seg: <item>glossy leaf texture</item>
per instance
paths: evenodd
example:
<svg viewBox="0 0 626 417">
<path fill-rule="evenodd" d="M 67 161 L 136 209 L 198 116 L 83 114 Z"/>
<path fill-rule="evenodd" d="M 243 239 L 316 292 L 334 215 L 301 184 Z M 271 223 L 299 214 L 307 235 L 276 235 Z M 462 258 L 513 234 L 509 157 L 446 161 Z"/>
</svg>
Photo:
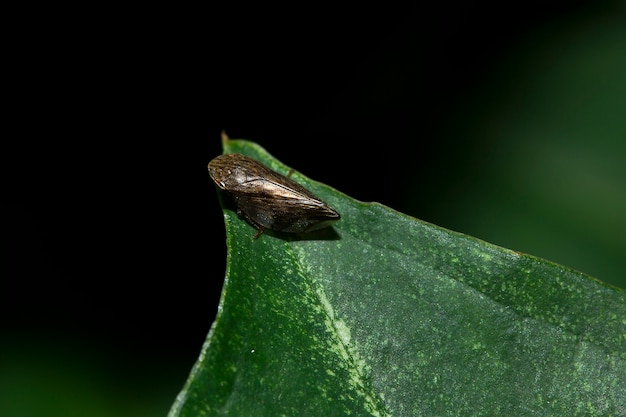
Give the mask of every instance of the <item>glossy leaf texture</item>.
<svg viewBox="0 0 626 417">
<path fill-rule="evenodd" d="M 228 264 L 219 311 L 198 360 L 170 412 L 170 416 L 487 416 L 504 415 L 527 416 L 626 416 L 626 292 L 565 267 L 434 226 L 375 203 L 361 203 L 295 172 L 292 177 L 341 212 L 342 219 L 330 228 L 309 234 L 295 235 L 265 233 L 257 240 L 252 239 L 255 232 L 224 199 L 224 216 L 227 230 Z M 290 170 L 253 142 L 233 140 L 225 142 L 225 153 L 243 153 L 284 174 Z"/>
</svg>

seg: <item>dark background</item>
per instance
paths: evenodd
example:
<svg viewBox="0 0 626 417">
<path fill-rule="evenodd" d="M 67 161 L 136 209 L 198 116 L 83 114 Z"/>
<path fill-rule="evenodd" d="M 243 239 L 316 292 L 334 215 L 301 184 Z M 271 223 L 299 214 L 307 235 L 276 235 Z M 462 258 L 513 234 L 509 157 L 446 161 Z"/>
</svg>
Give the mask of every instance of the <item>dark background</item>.
<svg viewBox="0 0 626 417">
<path fill-rule="evenodd" d="M 205 165 L 221 152 L 220 133 L 256 141 L 288 165 L 359 200 L 379 202 L 419 218 L 502 245 L 560 262 L 621 286 L 624 242 L 623 189 L 609 189 L 610 204 L 595 199 L 595 206 L 614 207 L 606 215 L 571 218 L 593 230 L 608 226 L 605 247 L 567 223 L 556 228 L 555 235 L 599 249 L 602 255 L 579 258 L 585 247 L 568 247 L 541 235 L 561 218 L 558 206 L 529 205 L 527 195 L 500 179 L 497 160 L 507 167 L 508 148 L 497 143 L 518 143 L 501 131 L 516 130 L 519 114 L 537 106 L 532 102 L 510 100 L 526 91 L 528 75 L 548 68 L 559 77 L 558 45 L 591 37 L 591 48 L 611 39 L 624 46 L 625 32 L 593 35 L 624 21 L 624 7 L 617 1 L 496 3 L 479 1 L 403 6 L 317 7 L 240 6 L 213 8 L 19 10 L 16 14 L 6 63 L 11 75 L 5 77 L 8 106 L 4 149 L 2 286 L 0 291 L 2 330 L 0 415 L 165 415 L 191 369 L 216 313 L 225 266 L 225 239 L 221 211 Z M 602 145 L 615 158 L 621 158 L 626 131 L 619 122 Z M 505 215 L 501 223 L 485 213 L 493 206 L 535 213 L 521 226 L 519 217 Z M 593 120 L 584 140 L 602 141 L 596 133 L 607 125 Z M 567 138 L 543 152 L 557 156 L 575 140 Z M 612 86 L 617 102 L 608 107 L 620 111 L 623 83 Z M 503 181 L 496 187 L 480 185 L 485 177 Z"/>
</svg>

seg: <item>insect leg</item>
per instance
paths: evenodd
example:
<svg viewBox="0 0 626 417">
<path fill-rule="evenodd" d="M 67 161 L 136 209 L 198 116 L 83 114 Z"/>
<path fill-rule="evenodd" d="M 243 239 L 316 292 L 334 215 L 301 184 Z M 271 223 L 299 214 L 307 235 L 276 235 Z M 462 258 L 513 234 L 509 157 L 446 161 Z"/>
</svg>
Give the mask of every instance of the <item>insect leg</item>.
<svg viewBox="0 0 626 417">
<path fill-rule="evenodd" d="M 256 233 L 253 237 L 253 240 L 259 239 L 257 238 L 263 233 L 263 229 L 259 227 Z"/>
</svg>

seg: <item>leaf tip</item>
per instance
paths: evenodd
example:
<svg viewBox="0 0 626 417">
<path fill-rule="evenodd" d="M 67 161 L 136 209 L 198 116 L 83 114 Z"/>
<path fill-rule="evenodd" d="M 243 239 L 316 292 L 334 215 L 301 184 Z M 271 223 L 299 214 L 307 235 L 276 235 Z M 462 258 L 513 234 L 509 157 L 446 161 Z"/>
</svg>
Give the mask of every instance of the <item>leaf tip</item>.
<svg viewBox="0 0 626 417">
<path fill-rule="evenodd" d="M 224 129 L 221 132 L 221 139 L 223 148 L 225 149 L 230 139 L 228 135 L 226 133 Z"/>
</svg>

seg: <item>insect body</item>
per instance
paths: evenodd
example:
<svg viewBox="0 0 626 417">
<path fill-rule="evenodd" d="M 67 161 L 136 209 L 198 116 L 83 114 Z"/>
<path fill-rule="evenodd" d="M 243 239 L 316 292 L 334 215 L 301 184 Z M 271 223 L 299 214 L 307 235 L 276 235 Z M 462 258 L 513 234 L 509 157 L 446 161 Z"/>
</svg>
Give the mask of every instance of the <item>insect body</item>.
<svg viewBox="0 0 626 417">
<path fill-rule="evenodd" d="M 218 187 L 231 195 L 237 205 L 239 214 L 258 229 L 255 239 L 266 229 L 275 231 L 295 233 L 313 231 L 327 226 L 332 222 L 340 219 L 339 213 L 298 183 L 272 170 L 255 160 L 240 154 L 226 154 L 217 157 L 209 162 L 208 166 L 209 174 Z"/>
</svg>

